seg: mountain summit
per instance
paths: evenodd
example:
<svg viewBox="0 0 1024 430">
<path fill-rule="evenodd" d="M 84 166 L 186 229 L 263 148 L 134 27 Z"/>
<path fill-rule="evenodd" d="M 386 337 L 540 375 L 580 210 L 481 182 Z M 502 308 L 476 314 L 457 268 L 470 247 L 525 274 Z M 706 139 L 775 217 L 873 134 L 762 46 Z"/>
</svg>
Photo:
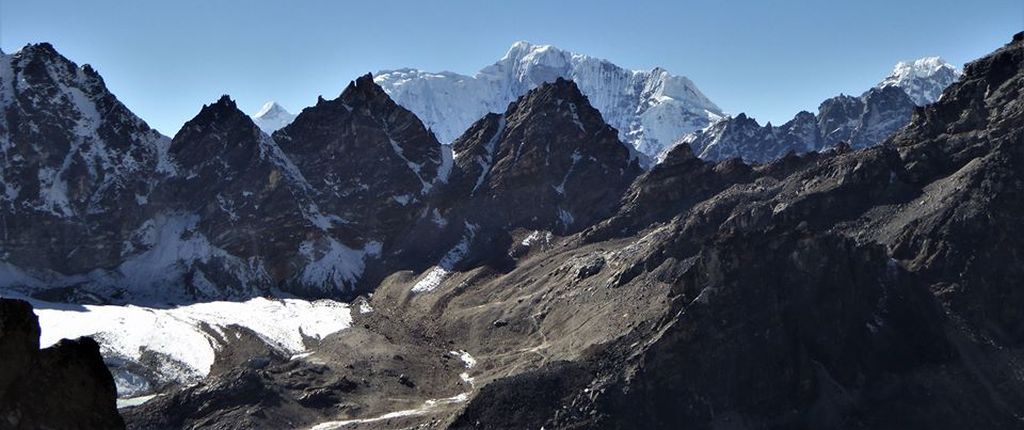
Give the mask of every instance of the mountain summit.
<svg viewBox="0 0 1024 430">
<path fill-rule="evenodd" d="M 537 45 L 526 42 L 516 42 L 501 59 L 470 77 L 450 72 L 433 73 L 412 69 L 380 71 L 374 79 L 396 102 L 414 112 L 445 143 L 451 143 L 478 119 L 491 112 L 504 112 L 509 103 L 542 84 L 561 78 L 572 80 L 611 126 L 617 129 L 620 139 L 652 159 L 685 134 L 703 128 L 723 115 L 720 108 L 712 102 L 687 78 L 673 75 L 661 68 L 644 71 L 628 70 L 605 60 L 567 51 L 548 45 Z"/>
<path fill-rule="evenodd" d="M 962 72 L 952 65 L 938 57 L 925 57 L 909 62 L 902 62 L 897 63 L 890 75 L 876 87 L 895 86 L 905 91 L 916 105 L 921 106 L 933 103 L 938 100 L 944 89 L 961 77 Z"/>
<path fill-rule="evenodd" d="M 268 101 L 263 105 L 259 111 L 252 116 L 253 120 L 261 130 L 268 134 L 272 134 L 275 131 L 289 124 L 295 119 L 296 115 L 291 113 L 274 101 Z"/>
</svg>

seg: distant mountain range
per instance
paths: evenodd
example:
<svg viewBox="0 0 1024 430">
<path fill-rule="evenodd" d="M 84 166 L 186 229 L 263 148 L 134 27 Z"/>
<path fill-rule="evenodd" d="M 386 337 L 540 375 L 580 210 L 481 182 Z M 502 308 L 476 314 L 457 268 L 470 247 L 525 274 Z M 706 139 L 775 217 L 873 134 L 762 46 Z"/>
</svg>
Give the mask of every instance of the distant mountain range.
<svg viewBox="0 0 1024 430">
<path fill-rule="evenodd" d="M 915 106 L 923 106 L 937 101 L 945 88 L 957 80 L 962 72 L 937 57 L 928 57 L 910 63 L 902 62 L 897 64 L 891 74 L 877 85 L 857 97 L 842 94 L 822 102 L 816 115 L 805 111 L 800 112 L 791 120 L 780 126 L 761 125 L 743 113 L 714 123 L 707 128 L 683 137 L 681 141 L 689 145 L 700 158 L 712 160 L 740 158 L 748 162 L 768 162 L 792 152 L 799 154 L 832 148 L 843 142 L 858 150 L 881 143 L 909 122 Z"/>
<path fill-rule="evenodd" d="M 416 114 L 444 145 L 452 142 L 484 114 L 502 112 L 508 104 L 540 84 L 560 78 L 573 80 L 610 125 L 618 130 L 620 139 L 634 149 L 644 167 L 648 167 L 683 139 L 692 146 L 699 157 L 717 160 L 736 157 L 753 162 L 766 162 L 792 151 L 799 153 L 827 149 L 842 141 L 859 148 L 879 143 L 908 122 L 913 106 L 922 106 L 936 101 L 943 90 L 960 76 L 960 71 L 936 56 L 898 63 L 887 78 L 858 97 L 841 95 L 823 102 L 816 117 L 802 111 L 791 121 L 779 126 L 761 126 L 744 114 L 728 117 L 687 78 L 673 75 L 661 68 L 644 71 L 628 70 L 605 60 L 570 52 L 551 46 L 517 42 L 495 63 L 470 76 L 449 72 L 429 72 L 413 69 L 384 70 L 375 74 L 375 81 L 399 104 Z M 269 101 L 253 118 L 263 131 L 271 133 L 287 124 L 295 117 L 275 103 Z M 908 99 L 884 88 L 890 86 L 903 90 Z"/>
</svg>

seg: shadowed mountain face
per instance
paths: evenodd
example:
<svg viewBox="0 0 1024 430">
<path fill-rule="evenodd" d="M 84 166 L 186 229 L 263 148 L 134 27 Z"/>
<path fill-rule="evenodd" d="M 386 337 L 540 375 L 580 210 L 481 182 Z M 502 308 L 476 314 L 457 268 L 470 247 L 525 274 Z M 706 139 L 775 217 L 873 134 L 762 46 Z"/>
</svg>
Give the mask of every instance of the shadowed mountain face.
<svg viewBox="0 0 1024 430">
<path fill-rule="evenodd" d="M 0 370 L 0 427 L 8 429 L 57 428 L 99 428 L 110 429 L 125 428 L 124 423 L 116 408 L 116 393 L 113 378 L 103 363 L 98 344 L 92 338 L 66 339 L 48 348 L 39 349 L 40 330 L 38 320 L 29 304 L 21 300 L 0 299 L 0 354 L 4 358 Z"/>
<path fill-rule="evenodd" d="M 638 162 L 618 139 L 616 131 L 603 121 L 600 113 L 592 107 L 573 82 L 559 79 L 553 83 L 541 85 L 510 105 L 504 113 L 488 115 L 473 125 L 467 133 L 453 143 L 455 166 L 450 187 L 455 199 L 461 198 L 483 221 L 506 229 L 523 228 L 570 232 L 585 228 L 613 212 L 624 189 L 639 172 Z"/>
<path fill-rule="evenodd" d="M 661 317 L 636 323 L 635 329 L 605 347 L 591 349 L 562 372 L 547 366 L 487 385 L 452 424 L 456 429 L 492 422 L 498 427 L 593 428 L 906 428 L 1019 427 L 1024 383 L 1014 370 L 1021 355 L 1021 332 L 1019 281 L 1024 263 L 1017 219 L 1024 214 L 1021 171 L 1024 161 L 1024 71 L 1024 35 L 1018 34 L 1011 44 L 967 66 L 962 81 L 952 86 L 939 102 L 916 112 L 911 124 L 884 147 L 781 161 L 754 169 L 744 181 L 692 206 L 639 240 L 651 240 L 632 267 L 609 274 L 610 284 L 626 294 L 649 282 L 661 282 L 670 302 Z M 638 180 L 630 211 L 641 212 L 645 201 L 664 202 L 644 195 L 658 182 L 679 181 L 680 176 L 653 171 Z M 515 413 L 513 405 L 545 398 L 529 415 Z"/>
<path fill-rule="evenodd" d="M 123 411 L 130 428 L 257 427 L 382 428 L 844 428 L 1018 428 L 1024 412 L 1024 381 L 1017 365 L 1024 357 L 1023 241 L 1020 220 L 1024 215 L 1024 33 L 1008 45 L 970 64 L 938 102 L 908 111 L 910 123 L 880 145 L 861 144 L 895 122 L 889 114 L 909 100 L 905 92 L 886 86 L 859 97 L 838 97 L 780 129 L 811 137 L 826 150 L 749 165 L 738 159 L 705 162 L 685 143 L 667 153 L 663 162 L 646 171 L 571 81 L 541 84 L 500 112 L 482 118 L 453 143 L 451 158 L 413 114 L 394 104 L 368 75 L 352 83 L 337 100 L 321 100 L 270 138 L 225 98 L 208 106 L 173 139 L 167 155 L 175 171 L 157 181 L 134 226 L 98 224 L 102 228 L 136 230 L 119 273 L 163 255 L 175 255 L 167 282 L 189 294 L 251 295 L 277 288 L 314 297 L 337 297 L 372 288 L 372 297 L 360 298 L 351 328 L 335 333 L 301 356 L 233 360 L 208 379 Z M 728 126 L 752 130 L 752 141 L 766 149 L 775 144 L 753 120 L 736 117 Z M 114 301 L 87 282 L 68 289 Z M 39 295 L 33 283 L 20 286 Z"/>
</svg>

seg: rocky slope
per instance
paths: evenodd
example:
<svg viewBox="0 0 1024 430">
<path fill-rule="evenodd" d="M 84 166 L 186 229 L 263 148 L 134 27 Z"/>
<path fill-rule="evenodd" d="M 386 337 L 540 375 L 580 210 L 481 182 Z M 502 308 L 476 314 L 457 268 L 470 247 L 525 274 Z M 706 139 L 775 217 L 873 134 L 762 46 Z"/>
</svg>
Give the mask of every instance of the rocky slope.
<svg viewBox="0 0 1024 430">
<path fill-rule="evenodd" d="M 939 99 L 943 90 L 959 78 L 961 72 L 934 56 L 909 63 L 901 62 L 896 65 L 890 76 L 858 97 L 842 95 L 825 100 L 820 104 L 817 115 L 804 111 L 799 113 L 791 120 L 780 126 L 773 127 L 771 123 L 761 126 L 754 119 L 742 114 L 719 121 L 704 129 L 685 136 L 681 141 L 688 144 L 701 159 L 720 160 L 738 157 L 747 162 L 765 163 L 780 158 L 790 152 L 799 154 L 830 149 L 843 142 L 857 149 L 879 144 L 909 122 L 914 107 L 932 103 Z"/>
<path fill-rule="evenodd" d="M 470 77 L 450 72 L 433 73 L 412 69 L 380 71 L 375 79 L 396 102 L 414 112 L 445 143 L 453 142 L 476 121 L 488 113 L 504 112 L 507 105 L 537 86 L 561 78 L 574 81 L 611 126 L 618 130 L 620 139 L 650 159 L 654 158 L 685 134 L 702 128 L 722 116 L 721 110 L 697 89 L 693 82 L 683 76 L 674 76 L 659 67 L 648 71 L 633 71 L 621 68 L 607 61 L 558 49 L 553 46 L 516 42 L 501 60 Z"/>
<path fill-rule="evenodd" d="M 101 357 L 97 343 L 92 338 L 65 339 L 53 346 L 39 350 L 40 327 L 30 304 L 23 301 L 0 298 L 0 355 L 5 363 L 0 368 L 0 429 L 66 428 L 71 429 L 113 429 L 126 427 L 117 411 L 115 401 L 116 396 L 114 382 Z"/>
<path fill-rule="evenodd" d="M 229 373 L 125 411 L 129 425 L 141 428 L 218 426 L 222 428 L 272 427 L 359 428 L 1019 428 L 1024 411 L 1024 380 L 1020 375 L 1024 296 L 1018 292 L 1024 251 L 1018 219 L 1024 215 L 1024 70 L 1024 32 L 1006 46 L 969 65 L 938 102 L 915 111 L 909 125 L 884 144 L 856 151 L 844 143 L 821 153 L 787 156 L 766 165 L 702 161 L 684 144 L 668 153 L 664 162 L 630 182 L 613 215 L 576 231 L 560 231 L 550 222 L 477 230 L 462 255 L 491 255 L 437 271 L 395 272 L 381 281 L 364 312 L 353 316 L 353 329 L 337 332 L 308 357 L 246 364 Z M 509 155 L 487 158 L 493 148 L 509 152 L 548 141 L 506 139 L 502 136 L 542 136 L 513 121 L 521 111 L 546 112 L 538 121 L 572 118 L 556 100 L 573 100 L 570 84 L 557 82 L 534 91 L 503 114 L 484 117 L 463 138 L 451 183 L 467 188 L 480 171 Z M 535 183 L 503 173 L 490 182 L 489 188 L 515 197 L 518 186 L 556 185 L 549 176 Z M 499 226 L 510 219 L 500 196 L 493 205 Z M 607 160 L 624 160 L 608 146 L 594 145 Z M 568 170 L 564 150 L 550 159 Z M 592 128 L 580 106 L 581 133 Z"/>
</svg>

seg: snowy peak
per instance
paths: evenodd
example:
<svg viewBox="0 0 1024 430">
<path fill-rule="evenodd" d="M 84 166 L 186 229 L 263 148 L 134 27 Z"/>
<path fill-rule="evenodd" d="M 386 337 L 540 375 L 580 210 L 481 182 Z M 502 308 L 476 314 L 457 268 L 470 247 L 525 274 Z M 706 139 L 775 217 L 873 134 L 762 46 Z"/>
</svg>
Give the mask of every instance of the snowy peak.
<svg viewBox="0 0 1024 430">
<path fill-rule="evenodd" d="M 532 89 L 560 78 L 574 81 L 607 122 L 618 131 L 620 139 L 651 158 L 662 152 L 683 135 L 705 127 L 722 116 L 721 110 L 697 89 L 693 82 L 684 77 L 674 76 L 660 68 L 644 71 L 634 71 L 617 66 L 609 61 L 567 51 L 548 45 L 533 44 L 523 41 L 514 43 L 501 59 L 471 76 L 447 72 L 433 73 L 410 69 L 402 69 L 379 72 L 375 80 L 397 103 L 414 112 L 445 143 L 451 143 L 486 113 L 504 112 L 507 105 Z"/>
<path fill-rule="evenodd" d="M 252 116 L 253 120 L 259 128 L 269 135 L 275 131 L 289 124 L 295 119 L 296 115 L 291 113 L 274 101 L 268 101 L 263 105 L 259 111 Z"/>
<path fill-rule="evenodd" d="M 277 103 L 273 101 L 267 101 L 261 108 L 257 113 L 252 116 L 259 118 L 262 118 L 270 116 L 275 116 L 283 114 L 291 114 Z"/>
<path fill-rule="evenodd" d="M 938 100 L 943 90 L 958 79 L 962 72 L 951 64 L 938 57 L 926 57 L 908 62 L 902 61 L 896 64 L 889 76 L 880 83 L 876 87 L 894 86 L 904 90 L 914 103 L 919 106 L 930 104 Z"/>
</svg>

